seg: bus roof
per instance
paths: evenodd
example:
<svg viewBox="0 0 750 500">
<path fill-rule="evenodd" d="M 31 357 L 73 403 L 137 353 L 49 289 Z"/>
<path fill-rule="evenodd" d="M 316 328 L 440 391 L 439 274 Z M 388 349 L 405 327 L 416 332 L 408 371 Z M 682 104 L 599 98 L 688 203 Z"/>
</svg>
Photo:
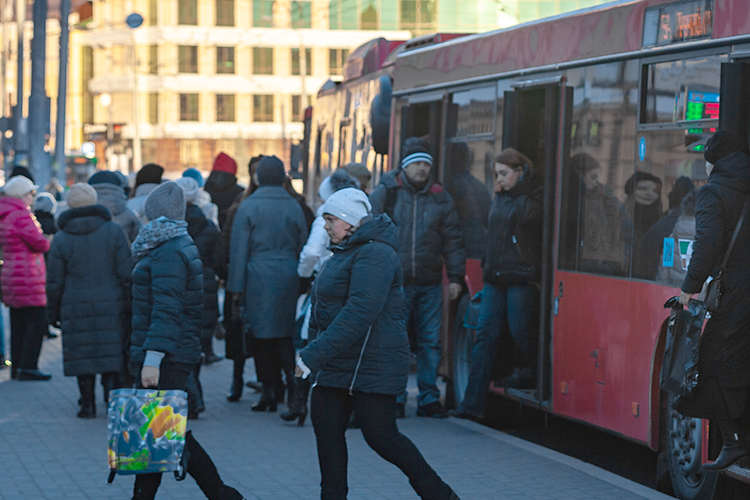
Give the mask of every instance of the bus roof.
<svg viewBox="0 0 750 500">
<path fill-rule="evenodd" d="M 683 5 L 708 20 L 706 37 L 694 37 L 689 40 L 704 38 L 713 39 L 750 34 L 750 3 L 746 0 L 697 0 L 690 2 L 679 0 L 622 0 L 605 4 L 482 34 L 464 37 L 437 45 L 404 52 L 396 60 L 394 78 L 394 93 L 490 75 L 561 64 L 575 61 L 640 51 L 644 40 L 644 14 L 647 10 L 670 13 L 676 18 Z M 655 28 L 659 18 L 649 17 Z M 685 41 L 681 40 L 668 47 L 684 45 Z"/>
</svg>

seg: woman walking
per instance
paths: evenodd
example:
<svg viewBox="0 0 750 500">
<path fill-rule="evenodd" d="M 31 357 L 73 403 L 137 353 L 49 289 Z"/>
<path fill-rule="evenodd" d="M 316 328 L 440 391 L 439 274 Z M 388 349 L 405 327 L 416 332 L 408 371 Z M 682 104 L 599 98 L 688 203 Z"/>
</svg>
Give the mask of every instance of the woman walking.
<svg viewBox="0 0 750 500">
<path fill-rule="evenodd" d="M 401 265 L 396 252 L 397 232 L 387 215 L 369 216 L 371 207 L 366 194 L 358 189 L 347 188 L 330 195 L 323 211 L 334 254 L 327 261 L 316 278 L 313 292 L 310 331 L 318 336 L 301 351 L 296 367 L 299 375 L 308 377 L 311 371 L 317 372 L 316 384 L 312 392 L 311 415 L 316 437 L 321 477 L 321 500 L 342 500 L 347 498 L 347 451 L 345 434 L 352 410 L 357 413 L 365 440 L 379 455 L 402 470 L 419 496 L 424 499 L 446 500 L 459 498 L 427 463 L 413 443 L 398 431 L 396 423 L 396 397 L 405 391 L 410 361 L 410 352 L 405 323 Z"/>
<path fill-rule="evenodd" d="M 452 416 L 477 420 L 483 418 L 497 344 L 503 332 L 509 333 L 521 356 L 510 382 L 514 387 L 529 388 L 534 386 L 537 350 L 537 317 L 539 294 L 536 285 L 540 278 L 542 207 L 542 188 L 534 185 L 533 166 L 527 156 L 509 147 L 495 159 L 496 193 L 491 205 L 488 223 L 488 243 L 484 262 L 483 277 L 485 285 L 478 319 L 479 323 L 470 363 L 470 375 L 464 398 L 457 409 L 450 412 Z"/>
<path fill-rule="evenodd" d="M 60 325 L 62 332 L 64 372 L 66 376 L 77 376 L 81 396 L 78 418 L 95 418 L 95 377 L 100 372 L 105 405 L 108 401 L 109 391 L 118 386 L 120 373 L 125 370 L 125 345 L 129 331 L 130 276 L 132 265 L 129 243 L 121 227 L 112 220 L 111 213 L 105 206 L 97 204 L 97 192 L 91 185 L 78 183 L 72 186 L 66 195 L 69 209 L 62 213 L 58 220 L 60 231 L 53 241 L 49 255 L 47 284 L 48 308 L 51 324 Z"/>
<path fill-rule="evenodd" d="M 144 212 L 149 221 L 140 231 L 132 246 L 133 257 L 136 263 L 132 273 L 132 333 L 130 345 L 131 371 L 139 387 L 184 390 L 189 375 L 193 367 L 200 361 L 201 349 L 200 341 L 203 294 L 202 264 L 199 252 L 189 235 L 185 218 L 186 202 L 182 189 L 173 182 L 167 182 L 154 189 L 144 203 Z M 212 500 L 233 500 L 243 498 L 234 488 L 225 485 L 208 454 L 188 431 L 185 451 L 188 455 L 187 472 L 194 478 L 206 497 Z M 153 500 L 161 481 L 161 473 L 136 475 L 133 500 Z"/>
<path fill-rule="evenodd" d="M 720 427 L 723 439 L 723 447 L 715 462 L 704 464 L 706 470 L 723 470 L 750 453 L 750 426 L 747 419 L 750 400 L 750 294 L 750 262 L 744 242 L 750 240 L 750 213 L 746 213 L 737 239 L 722 275 L 720 306 L 707 322 L 700 341 L 698 369 L 700 376 L 698 385 L 689 396 L 678 399 L 673 407 L 685 416 L 708 419 Z M 741 215 L 750 201 L 750 161 L 746 139 L 733 132 L 720 130 L 708 140 L 704 154 L 709 175 L 707 184 L 699 191 L 695 215 L 695 238 L 692 257 L 681 289 L 680 304 L 687 305 L 692 295 L 701 291 L 703 283 L 721 264 Z"/>
</svg>

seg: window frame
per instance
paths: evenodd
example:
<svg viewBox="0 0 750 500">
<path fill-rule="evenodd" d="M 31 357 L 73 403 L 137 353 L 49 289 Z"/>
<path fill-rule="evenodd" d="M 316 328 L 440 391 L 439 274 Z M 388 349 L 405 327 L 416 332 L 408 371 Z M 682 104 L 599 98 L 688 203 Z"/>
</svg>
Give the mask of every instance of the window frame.
<svg viewBox="0 0 750 500">
<path fill-rule="evenodd" d="M 236 14 L 235 16 L 236 5 L 234 0 L 215 0 L 215 26 L 220 27 L 236 27 Z"/>
<path fill-rule="evenodd" d="M 253 94 L 253 112 L 252 121 L 255 123 L 274 123 L 275 94 Z M 270 119 L 264 119 L 269 117 L 267 113 L 269 110 L 265 109 L 262 113 L 258 113 L 259 108 L 268 107 L 269 102 L 260 102 L 262 100 L 268 99 L 270 101 Z"/>
<path fill-rule="evenodd" d="M 200 93 L 179 93 L 180 103 L 180 122 L 196 122 L 200 121 Z M 186 108 L 194 106 L 196 107 L 194 111 Z M 194 103 L 191 101 L 195 99 Z"/>
<path fill-rule="evenodd" d="M 274 47 L 253 47 L 252 56 L 253 59 L 252 64 L 252 73 L 255 75 L 275 75 L 274 64 Z M 265 64 L 262 68 L 257 61 L 262 60 Z M 268 55 L 267 61 L 265 57 L 257 57 L 261 54 Z"/>
<path fill-rule="evenodd" d="M 229 94 L 217 93 L 215 96 L 215 102 L 216 106 L 215 111 L 215 120 L 218 122 L 236 122 L 236 94 Z M 220 109 L 226 110 L 220 116 Z M 225 112 L 231 108 L 230 114 Z M 227 101 L 220 104 L 225 98 Z"/>
<path fill-rule="evenodd" d="M 290 50 L 290 63 L 291 61 L 290 74 L 293 76 L 301 76 L 301 60 L 299 48 L 293 47 Z M 312 48 L 306 46 L 305 50 L 306 68 L 306 76 L 312 76 Z M 297 54 L 297 57 L 294 55 Z"/>
<path fill-rule="evenodd" d="M 183 74 L 197 74 L 198 72 L 199 63 L 198 46 L 196 45 L 178 45 L 178 73 Z M 194 56 L 194 71 L 187 70 L 189 65 L 191 61 L 183 61 L 183 50 L 186 50 L 190 48 L 194 55 L 190 57 L 193 58 Z"/>
<path fill-rule="evenodd" d="M 178 15 L 177 24 L 183 26 L 198 26 L 198 11 L 197 0 L 179 0 L 177 7 L 178 11 Z M 195 6 L 192 13 L 180 8 L 185 5 L 191 6 Z M 188 17 L 193 16 L 195 17 Z"/>
<path fill-rule="evenodd" d="M 215 74 L 236 74 L 236 51 L 234 46 L 216 46 L 216 63 Z M 225 52 L 228 57 L 222 59 L 221 55 Z M 231 63 L 231 66 L 227 66 L 226 63 Z"/>
</svg>

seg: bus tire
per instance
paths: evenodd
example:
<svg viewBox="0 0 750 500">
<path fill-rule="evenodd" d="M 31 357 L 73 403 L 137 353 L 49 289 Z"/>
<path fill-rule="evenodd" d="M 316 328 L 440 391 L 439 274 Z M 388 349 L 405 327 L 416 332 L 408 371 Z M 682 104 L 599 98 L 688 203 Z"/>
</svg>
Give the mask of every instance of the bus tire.
<svg viewBox="0 0 750 500">
<path fill-rule="evenodd" d="M 672 404 L 676 398 L 675 394 L 669 393 L 667 398 L 665 430 L 666 434 L 666 453 L 673 490 L 676 497 L 683 500 L 713 500 L 717 486 L 718 474 L 714 472 L 704 471 L 701 467 L 702 448 L 704 428 L 701 419 L 684 417 L 672 408 Z"/>
<path fill-rule="evenodd" d="M 465 294 L 461 298 L 458 305 L 454 325 L 452 349 L 452 387 L 454 400 L 458 405 L 463 400 L 468 382 L 470 367 L 471 354 L 475 341 L 475 330 L 464 327 L 464 319 L 470 300 L 469 294 Z"/>
</svg>

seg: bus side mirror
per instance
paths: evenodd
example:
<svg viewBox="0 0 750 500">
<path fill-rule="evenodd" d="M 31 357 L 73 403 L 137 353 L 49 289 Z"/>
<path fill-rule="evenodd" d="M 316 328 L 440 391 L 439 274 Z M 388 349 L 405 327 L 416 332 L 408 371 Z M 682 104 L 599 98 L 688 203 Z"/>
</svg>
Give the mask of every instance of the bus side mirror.
<svg viewBox="0 0 750 500">
<path fill-rule="evenodd" d="M 373 99 L 370 111 L 370 124 L 372 132 L 372 145 L 376 153 L 384 155 L 388 153 L 390 126 L 390 122 L 392 91 L 392 84 L 389 76 L 385 75 L 379 78 L 380 87 L 380 91 Z"/>
</svg>

